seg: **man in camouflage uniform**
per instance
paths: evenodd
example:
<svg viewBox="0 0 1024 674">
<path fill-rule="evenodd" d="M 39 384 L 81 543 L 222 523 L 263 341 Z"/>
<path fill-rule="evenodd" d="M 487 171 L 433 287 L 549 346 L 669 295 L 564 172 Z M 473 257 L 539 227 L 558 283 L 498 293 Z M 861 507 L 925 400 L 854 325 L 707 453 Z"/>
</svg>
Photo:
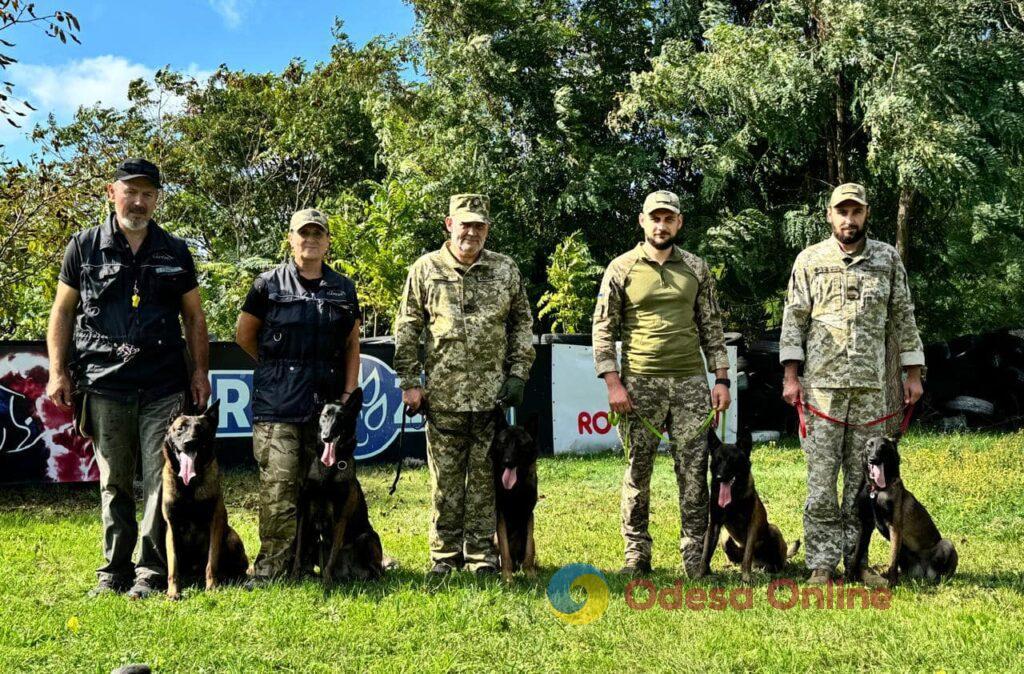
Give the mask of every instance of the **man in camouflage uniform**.
<svg viewBox="0 0 1024 674">
<path fill-rule="evenodd" d="M 826 212 L 833 236 L 800 252 L 795 262 L 789 284 L 780 343 L 780 358 L 785 368 L 784 397 L 792 406 L 808 404 L 834 418 L 856 426 L 847 427 L 819 417 L 806 409 L 807 436 L 802 442 L 808 469 L 808 494 L 804 515 L 807 566 L 812 569 L 810 583 L 829 583 L 841 556 L 848 561 L 852 555 L 859 529 L 854 506 L 864 468 L 864 448 L 868 438 L 882 434 L 881 425 L 866 427 L 862 425 L 887 414 L 883 398 L 887 326 L 898 340 L 901 364 L 905 372 L 904 403 L 914 404 L 922 394 L 921 367 L 924 363 L 923 347 L 916 326 L 906 271 L 894 247 L 866 237 L 866 221 L 869 213 L 865 188 L 849 182 L 834 189 Z M 885 583 L 878 575 L 866 568 L 861 580 L 874 586 Z M 842 504 L 838 504 L 837 479 L 841 467 L 844 474 Z M 803 378 L 796 376 L 802 362 Z"/>
<path fill-rule="evenodd" d="M 484 249 L 491 221 L 487 196 L 477 194 L 452 195 L 445 224 L 451 238 L 437 251 L 424 255 L 411 265 L 396 321 L 394 365 L 403 391 L 403 402 L 414 412 L 426 406 L 428 459 L 433 506 L 429 537 L 433 574 L 444 575 L 464 566 L 480 575 L 496 572 L 497 557 L 493 542 L 496 520 L 490 449 L 495 430 L 495 407 L 519 405 L 535 354 L 532 344 L 532 318 L 523 279 L 513 259 Z M 425 342 L 425 361 L 419 358 L 420 339 Z M 425 386 L 420 380 L 425 368 Z"/>
<path fill-rule="evenodd" d="M 619 427 L 620 437 L 630 450 L 629 463 L 624 476 L 621 505 L 626 564 L 621 572 L 630 576 L 651 571 L 652 539 L 648 531 L 651 474 L 658 440 L 640 420 L 649 421 L 653 426 L 668 429 L 679 492 L 682 564 L 690 577 L 702 576 L 701 556 L 708 515 L 708 452 L 706 434 L 698 432 L 711 407 L 724 412 L 730 402 L 727 353 L 724 342 L 721 314 L 710 269 L 702 259 L 674 245 L 683 220 L 677 195 L 660 190 L 647 196 L 639 219 L 646 239 L 632 250 L 612 260 L 604 274 L 593 319 L 593 342 L 596 373 L 606 382 L 611 410 L 626 417 Z M 708 371 L 716 373 L 716 384 L 709 394 L 702 349 Z M 622 339 L 621 379 L 616 356 L 616 339 Z"/>
</svg>

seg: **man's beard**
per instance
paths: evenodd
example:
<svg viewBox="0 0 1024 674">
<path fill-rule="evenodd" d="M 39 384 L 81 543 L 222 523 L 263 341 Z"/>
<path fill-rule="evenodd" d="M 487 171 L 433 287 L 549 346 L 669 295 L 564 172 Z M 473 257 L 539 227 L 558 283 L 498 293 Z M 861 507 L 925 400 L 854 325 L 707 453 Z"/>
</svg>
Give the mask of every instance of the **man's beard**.
<svg viewBox="0 0 1024 674">
<path fill-rule="evenodd" d="M 840 229 L 835 232 L 835 236 L 839 242 L 845 245 L 855 244 L 862 240 L 866 235 L 867 227 L 863 226 L 856 230 L 856 232 L 852 234 L 844 234 L 842 230 Z"/>
<path fill-rule="evenodd" d="M 142 214 L 130 213 L 125 216 L 117 215 L 117 221 L 121 228 L 132 231 L 139 231 L 145 229 L 148 224 L 149 218 Z"/>
<path fill-rule="evenodd" d="M 646 237 L 646 242 L 656 249 L 659 250 L 666 250 L 672 247 L 675 243 L 677 237 L 673 236 L 661 242 L 656 241 L 650 237 Z"/>
</svg>

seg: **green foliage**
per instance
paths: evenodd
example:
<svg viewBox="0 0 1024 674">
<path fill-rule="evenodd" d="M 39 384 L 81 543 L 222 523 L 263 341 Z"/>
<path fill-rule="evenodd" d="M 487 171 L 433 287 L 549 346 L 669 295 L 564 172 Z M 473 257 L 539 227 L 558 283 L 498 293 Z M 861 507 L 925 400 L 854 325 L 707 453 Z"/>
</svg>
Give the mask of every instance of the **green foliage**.
<svg viewBox="0 0 1024 674">
<path fill-rule="evenodd" d="M 474 190 L 490 194 L 494 221 L 488 245 L 517 259 L 541 308 L 539 328 L 584 329 L 592 277 L 555 266 L 549 252 L 586 241 L 597 263 L 604 263 L 636 243 L 639 202 L 652 189 L 671 188 L 684 198 L 683 246 L 705 256 L 717 275 L 730 326 L 753 334 L 777 323 L 790 262 L 801 248 L 829 235 L 823 212 L 830 187 L 850 179 L 867 184 L 871 200 L 870 235 L 903 247 L 926 340 L 1019 323 L 1024 311 L 1020 258 L 1024 193 L 1024 30 L 1020 4 L 991 0 L 822 1 L 564 0 L 415 0 L 416 29 L 404 39 L 375 39 L 357 50 L 335 25 L 336 44 L 323 64 L 292 63 L 280 73 L 245 73 L 222 66 L 209 81 L 197 82 L 168 69 L 129 87 L 129 109 L 83 108 L 69 125 L 49 121 L 33 133 L 44 147 L 29 167 L 15 167 L 0 184 L 0 335 L 41 336 L 48 297 L 66 237 L 104 215 L 102 188 L 118 158 L 142 153 L 162 165 L 169 187 L 156 218 L 189 241 L 199 264 L 209 321 L 218 337 L 231 336 L 243 292 L 262 264 L 283 259 L 282 236 L 291 211 L 316 204 L 331 213 L 331 263 L 357 280 L 371 332 L 385 332 L 398 302 L 406 265 L 444 240 L 443 220 L 449 194 Z"/>
<path fill-rule="evenodd" d="M 597 278 L 603 273 L 603 267 L 596 264 L 584 239 L 582 231 L 575 231 L 556 246 L 547 269 L 548 283 L 552 288 L 542 295 L 539 302 L 538 318 L 553 317 L 552 329 L 571 334 L 588 331 L 596 300 Z"/>
</svg>

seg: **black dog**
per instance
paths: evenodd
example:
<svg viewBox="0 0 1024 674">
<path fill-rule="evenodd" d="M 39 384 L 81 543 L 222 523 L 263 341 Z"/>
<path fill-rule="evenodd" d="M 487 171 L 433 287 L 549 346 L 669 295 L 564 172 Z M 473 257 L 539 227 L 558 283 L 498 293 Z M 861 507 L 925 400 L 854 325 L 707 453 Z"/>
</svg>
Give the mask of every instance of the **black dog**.
<svg viewBox="0 0 1024 674">
<path fill-rule="evenodd" d="M 532 577 L 537 571 L 534 535 L 534 509 L 538 500 L 538 483 L 536 463 L 539 449 L 529 434 L 521 427 L 508 425 L 503 414 L 498 411 L 498 429 L 492 444 L 491 451 L 495 488 L 497 521 L 496 540 L 503 579 L 510 580 L 514 571 L 521 569 Z"/>
<path fill-rule="evenodd" d="M 179 415 L 169 426 L 163 447 L 164 463 L 162 478 L 162 513 L 166 522 L 166 555 L 168 567 L 168 596 L 174 600 L 180 596 L 179 585 L 183 576 L 194 577 L 205 575 L 206 589 L 213 589 L 219 582 L 243 580 L 248 567 L 248 561 L 241 538 L 228 524 L 218 464 L 214 451 L 219 405 L 218 399 L 201 415 Z"/>
<path fill-rule="evenodd" d="M 738 445 L 722 444 L 713 432 L 709 432 L 709 443 L 712 479 L 710 488 L 709 525 L 705 536 L 702 561 L 703 573 L 710 573 L 710 562 L 724 525 L 729 537 L 724 541 L 723 550 L 732 562 L 740 565 L 743 582 L 752 582 L 751 568 L 755 565 L 770 573 L 781 571 L 788 559 L 795 555 L 801 543 L 796 540 L 788 549 L 779 529 L 768 522 L 766 510 L 755 488 L 750 458 L 751 448 L 749 440 Z"/>
<path fill-rule="evenodd" d="M 890 564 L 884 576 L 892 587 L 897 583 L 901 572 L 911 577 L 937 581 L 954 573 L 958 564 L 958 555 L 952 541 L 943 538 L 926 509 L 903 484 L 900 471 L 900 458 L 897 447 L 898 437 L 879 437 L 868 440 L 864 482 L 857 496 L 857 509 L 860 520 L 860 535 L 847 576 L 850 580 L 859 575 L 867 560 L 872 531 L 875 527 L 891 544 Z"/>
<path fill-rule="evenodd" d="M 356 388 L 344 403 L 325 405 L 320 416 L 320 434 L 323 445 L 322 455 L 312 462 L 300 493 L 295 558 L 292 575 L 297 577 L 311 570 L 314 564 L 320 567 L 322 583 L 329 588 L 335 580 L 357 579 L 362 580 L 379 578 L 384 574 L 383 553 L 380 538 L 370 524 L 365 496 L 355 473 L 356 422 L 363 402 L 362 388 Z"/>
</svg>

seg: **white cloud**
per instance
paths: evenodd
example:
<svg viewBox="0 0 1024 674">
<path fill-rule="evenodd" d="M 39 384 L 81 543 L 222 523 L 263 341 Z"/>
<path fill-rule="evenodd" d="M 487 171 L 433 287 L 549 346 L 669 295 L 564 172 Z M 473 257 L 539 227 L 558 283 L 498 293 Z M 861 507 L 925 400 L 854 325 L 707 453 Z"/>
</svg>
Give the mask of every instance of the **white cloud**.
<svg viewBox="0 0 1024 674">
<path fill-rule="evenodd" d="M 243 0 L 209 0 L 209 4 L 214 11 L 222 17 L 226 26 L 231 29 L 236 29 L 241 25 L 244 9 L 243 5 L 248 4 Z"/>
<path fill-rule="evenodd" d="M 32 104 L 39 111 L 19 120 L 21 130 L 0 122 L 0 143 L 9 143 L 21 137 L 37 123 L 44 120 L 51 112 L 60 120 L 70 119 L 79 107 L 98 104 L 119 109 L 128 108 L 128 88 L 131 81 L 140 78 L 152 81 L 156 69 L 143 64 L 133 63 L 121 56 L 103 55 L 52 66 L 16 63 L 9 66 L 4 77 L 15 85 L 14 92 L 15 96 Z M 192 64 L 183 72 L 202 81 L 211 74 Z M 176 102 L 170 101 L 166 104 L 173 110 Z"/>
</svg>

